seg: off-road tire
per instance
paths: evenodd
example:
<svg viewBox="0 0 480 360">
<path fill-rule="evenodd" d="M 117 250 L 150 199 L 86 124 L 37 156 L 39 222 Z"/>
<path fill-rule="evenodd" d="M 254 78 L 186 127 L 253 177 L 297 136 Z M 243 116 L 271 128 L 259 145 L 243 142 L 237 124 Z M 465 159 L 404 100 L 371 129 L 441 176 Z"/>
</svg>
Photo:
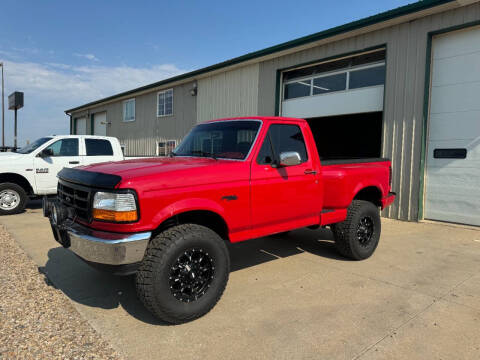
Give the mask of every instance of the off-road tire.
<svg viewBox="0 0 480 360">
<path fill-rule="evenodd" d="M 334 236 L 336 249 L 344 256 L 356 260 L 362 260 L 371 256 L 374 252 L 378 245 L 381 231 L 381 224 L 378 206 L 370 202 L 361 200 L 353 200 L 347 211 L 347 217 L 345 221 L 332 225 L 332 229 Z M 370 219 L 373 224 L 373 231 L 368 242 L 363 245 L 359 239 L 359 233 L 361 224 L 361 220 L 366 218 Z"/>
<path fill-rule="evenodd" d="M 17 214 L 23 212 L 25 208 L 28 198 L 26 193 L 24 189 L 20 186 L 14 183 L 1 183 L 0 186 L 0 192 L 7 190 L 11 190 L 18 194 L 19 198 L 18 205 L 12 209 L 7 210 L 2 208 L 0 208 L 0 215 L 8 215 Z"/>
<path fill-rule="evenodd" d="M 165 322 L 173 324 L 179 324 L 194 320 L 208 313 L 219 300 L 223 293 L 228 280 L 230 268 L 230 258 L 225 242 L 217 233 L 206 227 L 194 224 L 183 224 L 168 229 L 158 234 L 150 241 L 144 257 L 136 274 L 136 287 L 138 297 L 149 311 L 155 316 Z M 192 249 L 202 249 L 208 255 L 214 266 L 213 274 L 208 288 L 196 301 L 186 302 L 175 297 L 170 285 L 172 269 L 182 255 Z"/>
</svg>

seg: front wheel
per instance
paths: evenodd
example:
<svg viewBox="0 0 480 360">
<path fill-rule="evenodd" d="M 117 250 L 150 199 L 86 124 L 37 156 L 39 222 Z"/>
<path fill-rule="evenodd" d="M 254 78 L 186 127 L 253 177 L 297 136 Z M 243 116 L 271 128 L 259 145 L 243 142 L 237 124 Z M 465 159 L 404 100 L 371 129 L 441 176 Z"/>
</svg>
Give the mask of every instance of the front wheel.
<svg viewBox="0 0 480 360">
<path fill-rule="evenodd" d="M 2 183 L 0 186 L 0 215 L 7 215 L 16 214 L 22 212 L 25 208 L 27 200 L 27 195 L 24 189 L 20 186 L 14 183 Z"/>
<path fill-rule="evenodd" d="M 378 245 L 381 231 L 381 224 L 378 207 L 371 202 L 360 200 L 354 200 L 349 207 L 346 220 L 340 223 L 332 225 L 332 229 L 334 236 L 336 248 L 341 254 L 355 260 L 362 260 L 371 256 L 374 252 Z"/>
<path fill-rule="evenodd" d="M 216 233 L 210 229 L 196 224 L 185 224 L 170 228 L 153 238 L 147 248 L 145 256 L 136 275 L 136 286 L 138 296 L 148 310 L 158 318 L 169 323 L 178 324 L 193 320 L 202 316 L 211 310 L 219 300 L 224 291 L 229 276 L 230 262 L 228 250 L 223 239 Z"/>
</svg>

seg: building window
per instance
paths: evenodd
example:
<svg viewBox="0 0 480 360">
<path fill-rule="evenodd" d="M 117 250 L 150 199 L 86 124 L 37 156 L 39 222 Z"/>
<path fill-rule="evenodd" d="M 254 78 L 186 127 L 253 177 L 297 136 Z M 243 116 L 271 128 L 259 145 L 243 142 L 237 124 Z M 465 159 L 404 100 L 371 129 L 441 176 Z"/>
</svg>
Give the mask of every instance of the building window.
<svg viewBox="0 0 480 360">
<path fill-rule="evenodd" d="M 135 121 L 135 99 L 130 99 L 123 102 L 123 120 L 124 122 L 128 122 Z"/>
<path fill-rule="evenodd" d="M 361 70 L 351 71 L 349 81 L 349 88 L 352 89 L 371 86 L 382 85 L 385 83 L 385 65 L 381 66 L 377 66 Z"/>
<path fill-rule="evenodd" d="M 175 140 L 166 140 L 168 141 L 164 141 L 158 142 L 157 151 L 157 155 L 160 156 L 167 156 L 171 153 L 173 152 L 177 145 L 177 141 Z"/>
<path fill-rule="evenodd" d="M 311 81 L 312 80 L 308 79 L 306 80 L 289 83 L 285 85 L 285 99 L 289 99 L 294 98 L 308 96 L 311 94 Z"/>
<path fill-rule="evenodd" d="M 343 73 L 334 75 L 315 78 L 313 81 L 313 95 L 322 94 L 337 91 L 341 91 L 346 89 L 346 73 Z"/>
<path fill-rule="evenodd" d="M 157 97 L 157 115 L 158 117 L 167 116 L 173 115 L 173 89 L 169 89 L 164 91 L 158 92 Z"/>
</svg>

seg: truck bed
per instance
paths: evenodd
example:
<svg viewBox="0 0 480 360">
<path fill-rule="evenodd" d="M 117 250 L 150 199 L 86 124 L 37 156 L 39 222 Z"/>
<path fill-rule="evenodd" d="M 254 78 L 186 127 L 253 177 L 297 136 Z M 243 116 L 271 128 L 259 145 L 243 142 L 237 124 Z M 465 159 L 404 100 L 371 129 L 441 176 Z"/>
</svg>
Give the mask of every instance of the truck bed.
<svg viewBox="0 0 480 360">
<path fill-rule="evenodd" d="M 387 158 L 349 158 L 347 159 L 329 159 L 321 160 L 322 166 L 328 166 L 335 165 L 348 164 L 369 163 L 382 162 L 391 161 Z"/>
<path fill-rule="evenodd" d="M 362 189 L 372 186 L 371 192 L 378 188 L 373 188 L 373 184 L 378 184 L 378 179 L 383 177 L 387 180 L 390 176 L 390 160 L 383 158 L 359 158 L 357 159 L 343 159 L 322 161 L 322 175 L 324 186 L 324 190 L 323 209 L 340 209 L 348 207 L 352 200 L 352 194 L 356 194 Z M 378 189 L 379 193 L 384 193 L 383 189 Z"/>
</svg>

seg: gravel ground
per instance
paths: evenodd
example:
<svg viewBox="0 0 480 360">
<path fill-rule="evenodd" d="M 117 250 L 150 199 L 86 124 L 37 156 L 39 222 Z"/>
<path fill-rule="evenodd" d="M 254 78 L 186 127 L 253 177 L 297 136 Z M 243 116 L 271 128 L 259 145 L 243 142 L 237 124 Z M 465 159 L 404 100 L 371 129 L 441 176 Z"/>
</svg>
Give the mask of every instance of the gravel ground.
<svg viewBox="0 0 480 360">
<path fill-rule="evenodd" d="M 120 355 L 82 318 L 62 292 L 47 284 L 43 275 L 38 272 L 38 268 L 16 243 L 3 226 L 0 226 L 0 359 L 119 359 Z"/>
</svg>

